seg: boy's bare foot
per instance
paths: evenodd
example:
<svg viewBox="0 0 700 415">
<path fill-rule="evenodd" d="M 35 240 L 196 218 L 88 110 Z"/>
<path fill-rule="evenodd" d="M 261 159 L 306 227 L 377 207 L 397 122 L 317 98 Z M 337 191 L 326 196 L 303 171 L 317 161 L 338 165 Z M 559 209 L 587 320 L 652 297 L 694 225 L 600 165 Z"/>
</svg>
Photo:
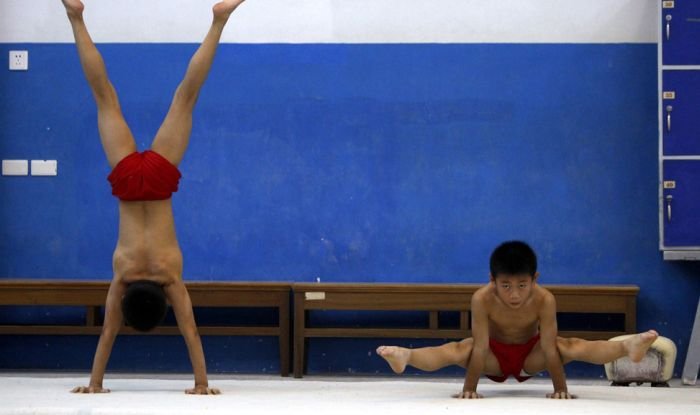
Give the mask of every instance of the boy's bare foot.
<svg viewBox="0 0 700 415">
<path fill-rule="evenodd" d="M 381 346 L 377 348 L 376 353 L 387 361 L 394 372 L 400 374 L 404 372 L 406 366 L 410 356 L 411 350 L 402 347 L 394 346 Z"/>
<path fill-rule="evenodd" d="M 79 0 L 62 0 L 67 13 L 71 17 L 79 17 L 82 15 L 84 8 L 84 4 Z"/>
<path fill-rule="evenodd" d="M 226 20 L 240 4 L 246 0 L 224 0 L 214 5 L 213 8 L 214 17 L 217 18 Z"/>
<path fill-rule="evenodd" d="M 637 334 L 623 341 L 623 343 L 630 359 L 634 362 L 638 362 L 642 360 L 651 344 L 658 338 L 658 333 L 653 330 L 649 330 L 649 331 Z"/>
</svg>

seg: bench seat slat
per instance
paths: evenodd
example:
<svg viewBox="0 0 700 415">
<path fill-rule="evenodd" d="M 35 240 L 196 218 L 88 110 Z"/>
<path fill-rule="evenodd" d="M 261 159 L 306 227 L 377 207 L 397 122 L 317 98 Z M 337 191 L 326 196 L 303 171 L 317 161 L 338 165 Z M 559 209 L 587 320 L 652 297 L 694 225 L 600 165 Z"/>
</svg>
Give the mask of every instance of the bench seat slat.
<svg viewBox="0 0 700 415">
<path fill-rule="evenodd" d="M 102 328 L 101 326 L 83 326 L 61 325 L 2 325 L 0 328 L 0 334 L 7 335 L 100 335 Z M 279 336 L 280 332 L 280 328 L 272 326 L 270 327 L 258 326 L 254 327 L 234 326 L 201 326 L 197 328 L 200 335 L 225 336 Z M 120 330 L 120 335 L 181 335 L 177 326 L 160 326 L 146 333 L 141 332 L 125 327 Z"/>
</svg>

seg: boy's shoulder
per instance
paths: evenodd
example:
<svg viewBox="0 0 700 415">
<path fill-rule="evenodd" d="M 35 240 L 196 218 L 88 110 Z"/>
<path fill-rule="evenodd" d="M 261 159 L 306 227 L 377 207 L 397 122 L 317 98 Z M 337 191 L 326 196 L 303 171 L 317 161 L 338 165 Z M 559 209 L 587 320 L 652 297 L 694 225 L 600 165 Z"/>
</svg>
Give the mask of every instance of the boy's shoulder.
<svg viewBox="0 0 700 415">
<path fill-rule="evenodd" d="M 487 310 L 491 309 L 494 305 L 494 301 L 496 297 L 495 292 L 495 287 L 493 283 L 489 283 L 476 290 L 473 294 L 471 299 L 472 307 L 480 307 Z"/>
<path fill-rule="evenodd" d="M 533 287 L 533 294 L 539 298 L 537 299 L 545 300 L 547 301 L 554 300 L 554 296 L 551 292 L 551 291 L 544 287 L 539 284 L 535 283 Z"/>
<path fill-rule="evenodd" d="M 538 284 L 534 284 L 533 291 L 532 300 L 535 307 L 538 311 L 538 313 L 550 313 L 556 310 L 556 303 L 554 295 L 546 288 Z"/>
<path fill-rule="evenodd" d="M 494 287 L 493 283 L 489 283 L 483 286 L 482 286 L 475 291 L 472 296 L 473 299 L 482 300 L 483 300 L 491 295 L 494 291 Z"/>
</svg>

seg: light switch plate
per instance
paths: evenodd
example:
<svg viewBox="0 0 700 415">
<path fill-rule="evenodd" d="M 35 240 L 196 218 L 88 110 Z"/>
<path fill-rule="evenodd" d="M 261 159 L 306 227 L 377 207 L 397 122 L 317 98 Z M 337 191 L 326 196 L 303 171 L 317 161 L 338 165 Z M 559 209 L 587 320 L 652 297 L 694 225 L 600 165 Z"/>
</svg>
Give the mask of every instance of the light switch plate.
<svg viewBox="0 0 700 415">
<path fill-rule="evenodd" d="M 2 160 L 2 176 L 24 176 L 28 175 L 28 160 Z"/>
<path fill-rule="evenodd" d="M 57 160 L 31 160 L 31 176 L 57 176 Z"/>
</svg>

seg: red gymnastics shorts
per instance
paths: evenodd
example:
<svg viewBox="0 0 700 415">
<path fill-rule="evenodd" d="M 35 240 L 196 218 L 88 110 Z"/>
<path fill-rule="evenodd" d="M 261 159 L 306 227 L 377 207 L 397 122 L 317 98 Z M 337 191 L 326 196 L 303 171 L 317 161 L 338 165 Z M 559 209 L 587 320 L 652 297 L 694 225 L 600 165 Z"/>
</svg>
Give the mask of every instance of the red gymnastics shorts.
<svg viewBox="0 0 700 415">
<path fill-rule="evenodd" d="M 177 168 L 166 159 L 157 153 L 147 149 L 143 153 L 135 152 L 122 159 L 115 167 L 108 178 L 112 186 L 112 194 L 124 201 L 145 201 L 169 199 L 178 189 L 178 185 L 181 174 Z"/>
<path fill-rule="evenodd" d="M 524 363 L 527 357 L 540 339 L 539 333 L 524 344 L 506 344 L 498 342 L 492 339 L 489 340 L 490 349 L 497 359 L 503 376 L 486 376 L 490 379 L 497 382 L 503 382 L 511 375 L 516 378 L 519 382 L 523 382 L 532 376 L 524 376 L 523 369 Z"/>
</svg>

